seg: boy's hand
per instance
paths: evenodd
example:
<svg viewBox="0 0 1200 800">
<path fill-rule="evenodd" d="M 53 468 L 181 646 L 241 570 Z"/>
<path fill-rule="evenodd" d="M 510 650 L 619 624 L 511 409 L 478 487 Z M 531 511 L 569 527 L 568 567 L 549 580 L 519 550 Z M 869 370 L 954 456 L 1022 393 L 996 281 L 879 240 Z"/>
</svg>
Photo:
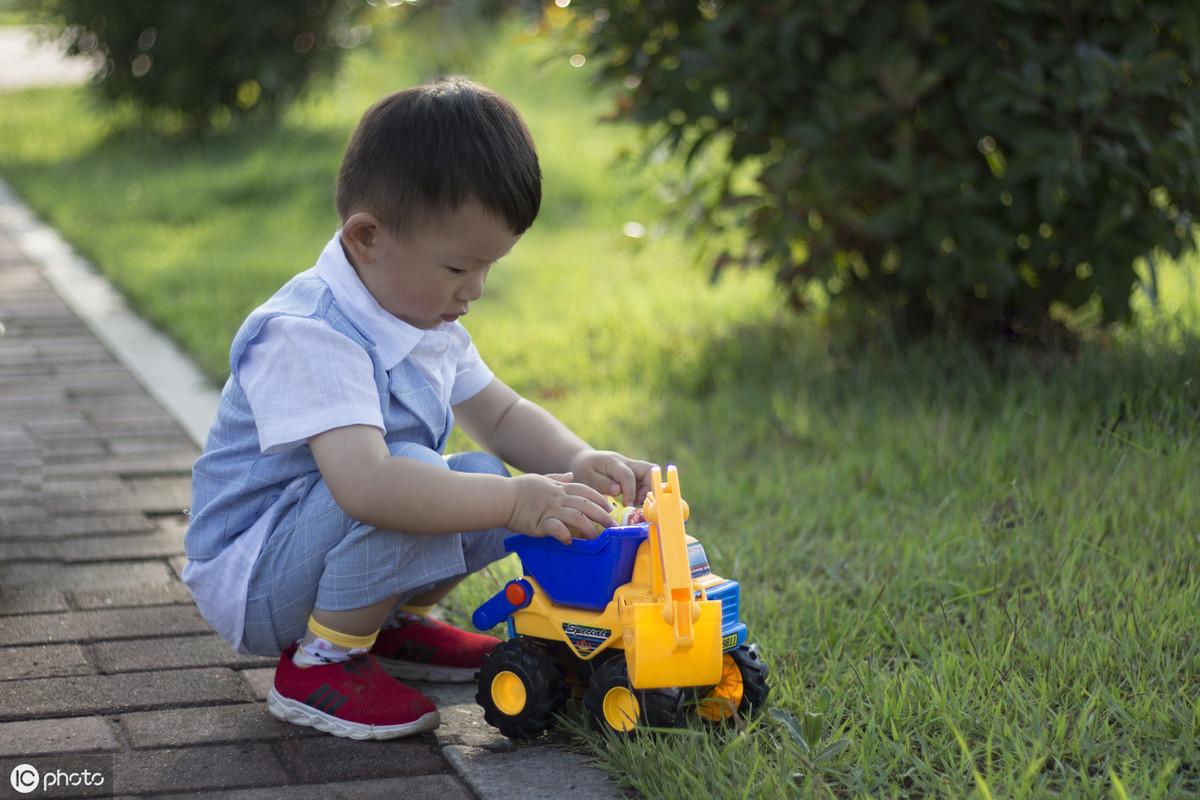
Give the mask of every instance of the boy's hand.
<svg viewBox="0 0 1200 800">
<path fill-rule="evenodd" d="M 612 451 L 585 450 L 575 457 L 570 468 L 578 481 L 602 493 L 614 496 L 619 495 L 627 506 L 640 506 L 651 489 L 653 464 L 624 456 Z"/>
<path fill-rule="evenodd" d="M 528 474 L 510 480 L 516 491 L 513 508 L 506 527 L 513 531 L 534 536 L 549 536 L 565 544 L 570 544 L 573 530 L 587 538 L 595 538 L 603 528 L 614 526 L 615 522 L 611 515 L 611 504 L 597 491 L 580 483 L 572 483 L 572 473 L 546 475 Z"/>
</svg>

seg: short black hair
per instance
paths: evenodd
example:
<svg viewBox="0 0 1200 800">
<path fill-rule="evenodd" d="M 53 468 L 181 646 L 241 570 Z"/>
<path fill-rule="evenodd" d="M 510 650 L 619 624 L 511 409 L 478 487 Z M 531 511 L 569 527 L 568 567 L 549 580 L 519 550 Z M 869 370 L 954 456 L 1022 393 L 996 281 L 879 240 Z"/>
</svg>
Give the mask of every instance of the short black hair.
<svg viewBox="0 0 1200 800">
<path fill-rule="evenodd" d="M 531 134 L 513 105 L 494 91 L 466 79 L 450 77 L 391 94 L 366 111 L 352 135 L 339 171 L 335 205 L 343 222 L 355 211 L 368 211 L 395 233 L 408 234 L 416 223 L 442 213 L 450 213 L 472 199 L 506 222 L 516 236 L 526 232 L 537 216 L 541 198 L 541 171 Z"/>
</svg>

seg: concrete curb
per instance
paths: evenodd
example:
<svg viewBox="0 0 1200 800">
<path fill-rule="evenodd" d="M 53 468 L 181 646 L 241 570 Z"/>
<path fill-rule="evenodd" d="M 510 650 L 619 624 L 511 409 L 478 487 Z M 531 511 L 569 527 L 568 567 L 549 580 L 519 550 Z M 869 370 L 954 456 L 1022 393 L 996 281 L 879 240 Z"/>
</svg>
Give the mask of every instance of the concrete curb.
<svg viewBox="0 0 1200 800">
<path fill-rule="evenodd" d="M 191 439 L 201 448 L 217 409 L 219 395 L 188 356 L 163 335 L 132 312 L 121 295 L 52 228 L 41 221 L 0 178 L 0 231 L 10 236 L 41 269 L 54 289 L 114 356 L 129 369 L 152 396 L 180 423 Z M 419 687 L 439 705 L 443 722 L 435 734 L 442 755 L 461 778 L 481 800 L 570 795 L 575 800 L 617 800 L 622 797 L 602 771 L 588 764 L 582 755 L 542 745 L 516 746 L 484 722 L 475 698 L 473 684 L 427 684 Z"/>
</svg>

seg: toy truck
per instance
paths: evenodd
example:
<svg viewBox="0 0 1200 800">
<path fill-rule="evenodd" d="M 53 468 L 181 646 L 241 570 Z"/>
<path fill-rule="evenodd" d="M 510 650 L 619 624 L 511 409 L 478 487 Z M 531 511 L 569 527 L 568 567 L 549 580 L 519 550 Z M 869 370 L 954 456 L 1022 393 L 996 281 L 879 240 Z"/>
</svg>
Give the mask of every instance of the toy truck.
<svg viewBox="0 0 1200 800">
<path fill-rule="evenodd" d="M 474 611 L 473 624 L 482 631 L 506 621 L 509 638 L 494 649 L 477 674 L 477 695 L 486 721 L 510 738 L 531 738 L 545 731 L 570 696 L 580 696 L 595 727 L 628 734 L 640 726 L 673 727 L 684 724 L 686 697 L 702 718 L 715 722 L 762 709 L 768 696 L 767 669 L 755 645 L 746 644 L 747 627 L 739 618 L 739 583 L 712 574 L 701 543 L 684 532 L 689 510 L 681 495 L 677 470 L 671 464 L 664 484 L 658 466 L 652 470 L 653 486 L 643 506 L 646 523 L 608 528 L 593 540 L 575 539 L 569 546 L 552 539 L 515 535 L 505 540 L 505 549 L 518 554 L 525 572 Z"/>
</svg>

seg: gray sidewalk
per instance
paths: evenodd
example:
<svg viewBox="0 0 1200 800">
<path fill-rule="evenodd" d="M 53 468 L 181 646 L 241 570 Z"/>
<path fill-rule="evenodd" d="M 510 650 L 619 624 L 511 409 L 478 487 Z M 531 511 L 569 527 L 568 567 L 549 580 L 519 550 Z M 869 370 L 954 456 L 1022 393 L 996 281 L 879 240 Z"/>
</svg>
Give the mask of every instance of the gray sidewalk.
<svg viewBox="0 0 1200 800">
<path fill-rule="evenodd" d="M 434 735 L 372 744 L 342 740 L 274 720 L 262 702 L 273 672 L 274 660 L 238 656 L 200 619 L 179 579 L 190 467 L 198 451 L 183 430 L 110 354 L 54 293 L 39 269 L 0 231 L 0 497 L 0 796 L 17 796 L 8 781 L 11 768 L 25 762 L 43 772 L 88 763 L 114 778 L 118 796 L 240 787 L 289 787 L 288 797 L 425 797 L 452 800 L 473 795 L 447 762 Z M 236 797 L 279 796 L 275 788 L 266 793 L 238 792 Z M 81 761 L 72 754 L 104 754 Z"/>
</svg>

